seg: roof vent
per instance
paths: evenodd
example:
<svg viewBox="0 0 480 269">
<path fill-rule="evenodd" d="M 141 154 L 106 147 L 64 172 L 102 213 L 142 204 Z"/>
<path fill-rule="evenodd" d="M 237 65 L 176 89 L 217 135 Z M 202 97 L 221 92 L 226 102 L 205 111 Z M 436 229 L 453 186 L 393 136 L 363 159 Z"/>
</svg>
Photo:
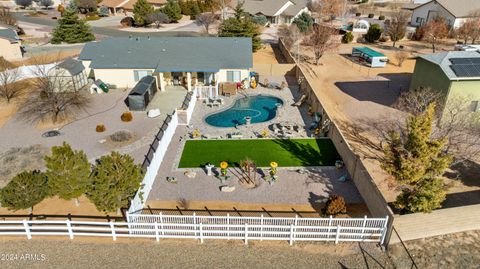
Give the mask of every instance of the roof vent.
<svg viewBox="0 0 480 269">
<path fill-rule="evenodd" d="M 162 52 L 165 52 L 167 50 L 164 48 L 163 47 Z"/>
<path fill-rule="evenodd" d="M 132 39 L 132 35 L 129 35 L 129 39 Z"/>
<path fill-rule="evenodd" d="M 139 41 L 139 37 L 136 37 L 136 41 Z"/>
<path fill-rule="evenodd" d="M 147 39 L 150 40 L 150 35 L 149 36 L 148 34 Z"/>
</svg>

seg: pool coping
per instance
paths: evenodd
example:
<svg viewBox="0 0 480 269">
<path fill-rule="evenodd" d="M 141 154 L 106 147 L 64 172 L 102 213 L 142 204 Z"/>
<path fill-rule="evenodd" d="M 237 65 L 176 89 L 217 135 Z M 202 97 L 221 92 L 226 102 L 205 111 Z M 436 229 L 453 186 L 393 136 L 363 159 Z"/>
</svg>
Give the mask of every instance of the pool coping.
<svg viewBox="0 0 480 269">
<path fill-rule="evenodd" d="M 239 96 L 232 100 L 232 104 L 229 106 L 220 110 L 214 111 L 209 113 L 203 117 L 202 118 L 202 122 L 207 125 L 214 128 L 224 129 L 231 128 L 236 128 L 236 126 L 222 127 L 215 126 L 210 124 L 206 122 L 206 118 L 214 114 L 220 113 L 232 108 L 235 105 L 236 101 L 242 98 L 256 96 L 262 95 L 263 96 L 268 96 L 280 99 L 283 103 L 283 106 L 287 103 L 285 99 L 281 97 L 276 96 L 269 94 L 265 94 L 259 93 L 257 94 L 246 94 L 242 96 Z M 261 124 L 263 124 L 271 122 L 275 120 L 278 116 L 278 110 L 276 110 L 276 112 L 275 117 L 267 121 L 264 121 L 255 123 L 251 123 L 250 125 Z M 239 126 L 243 126 L 245 125 L 241 125 Z"/>
</svg>

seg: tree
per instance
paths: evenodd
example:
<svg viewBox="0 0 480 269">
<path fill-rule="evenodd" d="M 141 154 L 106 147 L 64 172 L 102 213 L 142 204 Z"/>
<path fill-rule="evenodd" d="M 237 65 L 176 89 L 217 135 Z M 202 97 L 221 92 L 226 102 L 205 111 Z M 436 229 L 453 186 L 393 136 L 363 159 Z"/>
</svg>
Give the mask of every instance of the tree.
<svg viewBox="0 0 480 269">
<path fill-rule="evenodd" d="M 50 121 L 54 124 L 67 119 L 84 109 L 89 105 L 89 96 L 83 92 L 72 89 L 71 81 L 64 79 L 62 75 L 55 72 L 49 72 L 56 69 L 54 67 L 50 69 L 42 65 L 38 65 L 34 72 L 36 78 L 33 82 L 33 91 L 31 95 L 20 112 L 21 117 L 25 120 L 36 123 L 42 121 Z M 43 62 L 40 60 L 34 59 L 34 62 Z"/>
<path fill-rule="evenodd" d="M 446 187 L 442 179 L 435 178 L 433 179 L 426 179 L 422 181 L 414 188 L 404 188 L 401 193 L 396 199 L 395 206 L 400 209 L 406 213 L 413 213 L 418 212 L 429 213 L 433 210 L 441 207 L 441 203 L 446 199 Z"/>
<path fill-rule="evenodd" d="M 53 6 L 54 3 L 53 0 L 40 0 L 40 5 L 45 7 L 45 9 L 49 9 L 49 7 Z"/>
<path fill-rule="evenodd" d="M 314 22 L 313 18 L 306 12 L 304 12 L 298 16 L 293 20 L 292 24 L 296 25 L 299 28 L 300 32 L 304 33 L 309 32 Z"/>
<path fill-rule="evenodd" d="M 2 206 L 15 211 L 23 209 L 32 209 L 37 204 L 47 197 L 49 193 L 47 178 L 44 173 L 37 171 L 25 171 L 16 175 L 5 187 L 0 190 L 0 202 Z"/>
<path fill-rule="evenodd" d="M 140 184 L 142 180 L 143 172 L 141 166 L 134 163 L 133 158 L 128 155 L 122 155 L 117 152 L 112 152 L 111 154 L 100 158 L 94 168 L 92 175 L 92 183 L 88 186 L 87 196 L 95 205 L 99 211 L 109 212 L 128 205 L 129 200 L 135 195 L 136 191 L 140 188 Z"/>
<path fill-rule="evenodd" d="M 108 7 L 104 6 L 101 6 L 98 10 L 98 15 L 101 17 L 108 17 L 109 15 L 109 11 Z"/>
<path fill-rule="evenodd" d="M 27 7 L 32 5 L 32 0 L 15 0 L 15 3 L 20 6 L 24 9 Z"/>
<path fill-rule="evenodd" d="M 394 56 L 397 61 L 398 66 L 401 67 L 402 67 L 404 61 L 409 57 L 409 53 L 405 51 L 401 50 L 395 52 Z"/>
<path fill-rule="evenodd" d="M 211 25 L 216 22 L 216 19 L 215 14 L 209 13 L 204 13 L 197 16 L 196 17 L 196 24 L 204 27 L 207 35 L 209 34 L 209 30 Z"/>
<path fill-rule="evenodd" d="M 194 18 L 202 12 L 199 5 L 199 2 L 195 0 L 191 2 L 191 9 L 190 14 L 192 19 Z"/>
<path fill-rule="evenodd" d="M 449 30 L 448 26 L 446 23 L 444 18 L 440 17 L 434 19 L 429 21 L 422 27 L 424 32 L 424 34 L 423 39 L 430 43 L 432 46 L 432 50 L 434 54 L 436 51 L 436 45 L 438 41 L 447 37 Z"/>
<path fill-rule="evenodd" d="M 67 9 L 63 14 L 62 18 L 58 19 L 58 24 L 53 33 L 53 37 L 51 40 L 51 44 L 59 44 L 63 42 L 71 44 L 74 43 L 81 43 L 95 40 L 95 37 L 91 31 L 90 27 L 82 20 L 80 20 L 75 12 L 69 9 Z"/>
<path fill-rule="evenodd" d="M 69 1 L 67 8 L 68 9 L 75 13 L 78 13 L 79 12 L 79 8 L 77 2 L 75 1 Z M 62 17 L 63 15 L 64 11 L 63 13 L 62 11 Z"/>
<path fill-rule="evenodd" d="M 21 78 L 21 72 L 10 63 L 0 56 L 0 97 L 4 98 L 9 104 L 12 99 L 21 95 L 23 91 L 23 87 L 19 81 Z"/>
<path fill-rule="evenodd" d="M 95 11 L 97 8 L 98 3 L 97 0 L 75 0 L 78 8 L 82 13 L 87 13 Z"/>
<path fill-rule="evenodd" d="M 379 24 L 373 24 L 369 29 L 365 35 L 365 40 L 370 43 L 374 43 L 376 41 L 380 38 L 383 31 Z"/>
<path fill-rule="evenodd" d="M 463 40 L 464 44 L 467 44 L 468 40 L 470 39 L 472 35 L 475 30 L 475 24 L 472 22 L 474 21 L 467 21 L 463 24 L 457 29 L 455 33 L 457 37 Z"/>
<path fill-rule="evenodd" d="M 263 26 L 267 25 L 268 21 L 268 20 L 265 15 L 255 15 L 253 16 L 252 17 L 252 21 L 258 25 Z"/>
<path fill-rule="evenodd" d="M 302 34 L 298 28 L 294 25 L 286 26 L 287 25 L 283 25 L 278 28 L 278 35 L 280 39 L 281 39 L 288 50 L 292 50 L 293 46 L 299 42 L 302 36 Z"/>
<path fill-rule="evenodd" d="M 90 180 L 91 167 L 86 155 L 83 151 L 74 151 L 65 141 L 62 146 L 56 146 L 52 147 L 52 155 L 44 157 L 46 168 L 46 175 L 48 179 L 48 184 L 52 194 L 57 195 L 61 198 L 67 200 L 75 199 L 78 206 L 78 197 L 85 193 Z"/>
<path fill-rule="evenodd" d="M 151 24 L 151 23 L 155 24 L 156 28 L 160 28 L 161 24 L 165 23 L 169 23 L 170 21 L 167 15 L 160 11 L 156 11 L 158 12 L 151 13 L 147 15 L 147 23 Z"/>
<path fill-rule="evenodd" d="M 7 24 L 5 25 L 15 26 L 17 25 L 17 21 L 16 20 L 12 15 L 9 8 L 1 7 L 0 8 L 0 23 Z"/>
<path fill-rule="evenodd" d="M 320 24 L 317 24 L 313 26 L 312 32 L 308 38 L 306 42 L 308 45 L 313 47 L 315 59 L 315 64 L 318 65 L 320 59 L 326 51 L 328 51 L 336 48 L 340 45 L 335 37 L 337 31 L 332 27 Z"/>
<path fill-rule="evenodd" d="M 395 47 L 397 41 L 398 41 L 404 38 L 406 33 L 406 29 L 408 24 L 409 17 L 407 13 L 403 11 L 399 11 L 401 12 L 394 13 L 391 18 L 389 22 L 389 23 L 386 24 L 386 34 L 389 36 L 393 43 L 393 47 Z"/>
<path fill-rule="evenodd" d="M 246 16 L 243 11 L 242 4 L 237 4 L 235 16 L 227 19 L 222 22 L 219 29 L 219 37 L 248 37 L 252 38 L 252 51 L 255 52 L 260 49 L 262 45 L 259 37 L 260 33 L 258 26 L 252 21 L 250 17 Z"/>
<path fill-rule="evenodd" d="M 214 12 L 216 10 L 220 10 L 222 15 L 221 17 L 223 21 L 224 20 L 226 19 L 226 12 L 233 0 L 212 0 L 212 3 L 210 4 L 212 8 L 212 12 Z"/>
<path fill-rule="evenodd" d="M 148 14 L 153 13 L 154 9 L 154 7 L 149 3 L 145 0 L 139 0 L 133 5 L 133 10 L 135 25 L 140 26 L 144 26 L 148 23 L 147 18 Z"/>
<path fill-rule="evenodd" d="M 331 21 L 333 21 L 332 18 L 344 15 L 346 12 L 346 1 L 344 0 L 324 0 L 320 1 L 309 1 L 308 6 L 311 11 L 319 15 L 319 19 L 326 17 Z"/>
<path fill-rule="evenodd" d="M 182 17 L 181 13 L 182 11 L 180 6 L 177 0 L 167 0 L 167 4 L 163 7 L 162 12 L 163 12 L 167 15 L 171 22 L 177 23 Z"/>
<path fill-rule="evenodd" d="M 347 43 L 345 44 L 351 43 L 354 39 L 354 37 L 352 33 L 350 32 L 346 32 L 342 37 L 342 43 Z"/>
</svg>

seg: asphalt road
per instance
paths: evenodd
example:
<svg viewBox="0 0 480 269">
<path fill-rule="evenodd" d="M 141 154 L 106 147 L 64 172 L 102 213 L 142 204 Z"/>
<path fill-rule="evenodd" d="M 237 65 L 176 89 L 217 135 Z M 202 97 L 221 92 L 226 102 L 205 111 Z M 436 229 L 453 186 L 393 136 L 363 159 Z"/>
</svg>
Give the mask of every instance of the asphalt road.
<svg viewBox="0 0 480 269">
<path fill-rule="evenodd" d="M 111 28 L 97 27 L 91 27 L 94 34 L 107 36 L 118 37 L 128 37 L 129 35 L 142 36 L 200 36 L 200 34 L 196 32 L 178 31 L 156 32 L 150 32 L 146 33 L 136 32 L 135 33 L 124 31 L 119 30 Z M 47 26 L 51 27 L 55 27 L 58 23 L 54 20 L 37 17 L 28 17 L 23 15 L 26 13 L 13 13 L 13 16 L 19 21 L 35 24 Z"/>
</svg>

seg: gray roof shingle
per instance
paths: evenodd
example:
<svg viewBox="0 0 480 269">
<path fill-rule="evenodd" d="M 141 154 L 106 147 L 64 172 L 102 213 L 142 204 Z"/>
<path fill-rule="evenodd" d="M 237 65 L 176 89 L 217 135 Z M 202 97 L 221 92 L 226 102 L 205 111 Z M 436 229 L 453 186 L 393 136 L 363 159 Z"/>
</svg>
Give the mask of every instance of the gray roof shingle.
<svg viewBox="0 0 480 269">
<path fill-rule="evenodd" d="M 81 61 L 76 60 L 72 58 L 69 58 L 65 60 L 57 65 L 57 67 L 62 68 L 66 70 L 70 73 L 70 75 L 74 76 L 82 72 L 85 68 Z"/>
<path fill-rule="evenodd" d="M 480 58 L 480 53 L 476 51 L 450 51 L 446 52 L 439 53 L 419 56 L 424 59 L 433 63 L 439 66 L 450 80 L 454 80 L 461 79 L 463 80 L 474 79 L 478 80 L 480 78 L 466 77 L 458 77 L 452 69 L 450 59 L 455 58 Z"/>
<path fill-rule="evenodd" d="M 247 69 L 253 67 L 252 50 L 252 43 L 251 38 L 205 37 L 156 37 L 152 38 L 144 37 L 119 37 L 117 38 L 109 38 L 99 42 L 90 42 L 85 45 L 79 57 L 80 60 L 91 60 L 92 62 L 90 66 L 95 69 L 135 69 L 139 68 L 154 69 L 158 72 L 167 71 L 217 71 L 220 69 Z"/>
</svg>

